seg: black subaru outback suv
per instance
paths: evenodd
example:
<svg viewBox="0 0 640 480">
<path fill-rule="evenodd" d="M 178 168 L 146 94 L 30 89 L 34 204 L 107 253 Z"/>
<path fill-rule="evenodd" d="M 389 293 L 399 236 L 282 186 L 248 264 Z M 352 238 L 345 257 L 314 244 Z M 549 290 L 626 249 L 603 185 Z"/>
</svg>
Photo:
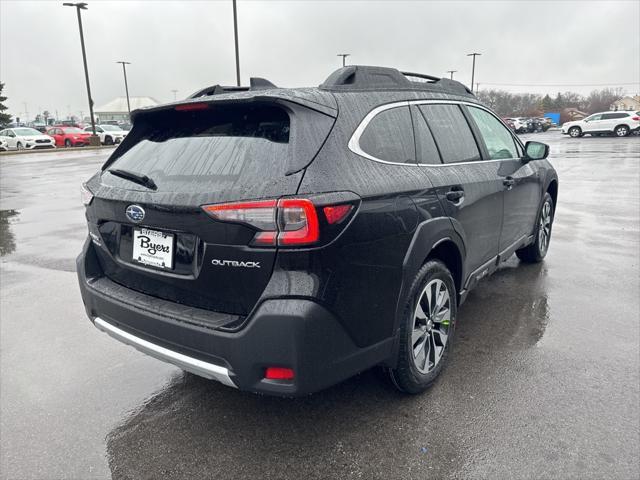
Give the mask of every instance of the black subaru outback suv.
<svg viewBox="0 0 640 480">
<path fill-rule="evenodd" d="M 400 391 L 416 393 L 428 388 L 446 364 L 454 337 L 457 310 L 475 284 L 515 253 L 524 262 L 540 262 L 547 252 L 558 192 L 557 174 L 547 160 L 548 146 L 533 141 L 525 145 L 463 85 L 455 81 L 379 67 L 351 66 L 333 72 L 319 88 L 280 89 L 263 79 L 252 79 L 250 88 L 212 86 L 193 95 L 187 100 L 133 112 L 133 129 L 98 172 L 82 187 L 89 235 L 76 265 L 86 312 L 97 328 L 144 352 L 202 376 L 248 391 L 288 396 L 308 394 L 338 382 L 372 366 L 382 365 Z"/>
</svg>

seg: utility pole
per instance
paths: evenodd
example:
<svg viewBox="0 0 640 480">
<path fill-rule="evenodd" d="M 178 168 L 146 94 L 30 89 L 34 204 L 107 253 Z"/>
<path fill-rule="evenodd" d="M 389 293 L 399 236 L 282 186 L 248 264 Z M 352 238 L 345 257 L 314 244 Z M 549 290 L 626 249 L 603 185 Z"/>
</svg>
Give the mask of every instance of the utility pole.
<svg viewBox="0 0 640 480">
<path fill-rule="evenodd" d="M 240 75 L 239 52 L 238 32 L 237 23 L 237 11 L 236 0 L 232 0 L 233 8 L 234 33 L 235 43 L 235 50 L 236 72 L 237 86 L 241 86 Z"/>
<path fill-rule="evenodd" d="M 81 10 L 87 10 L 87 3 L 82 2 L 78 3 L 63 3 L 63 6 L 76 7 L 80 37 L 82 53 L 84 68 L 89 107 L 92 130 L 92 135 L 90 143 L 95 143 L 97 138 L 93 108 L 93 102 L 91 94 L 85 47 L 82 23 Z"/>
<path fill-rule="evenodd" d="M 346 65 L 346 57 L 350 56 L 352 54 L 346 53 L 341 53 L 336 55 L 339 57 L 342 57 L 342 66 L 345 67 Z"/>
<path fill-rule="evenodd" d="M 475 52 L 473 53 L 467 54 L 467 56 L 473 56 L 472 69 L 471 88 L 473 92 L 473 90 L 475 75 L 475 69 L 476 57 L 483 55 L 480 53 Z"/>
<path fill-rule="evenodd" d="M 173 92 L 174 101 L 178 100 L 177 99 L 177 94 L 178 90 L 177 89 L 174 89 L 170 91 Z"/>
<path fill-rule="evenodd" d="M 28 122 L 29 118 L 29 116 L 27 102 L 23 102 L 24 108 L 25 118 L 25 122 Z"/>
<path fill-rule="evenodd" d="M 131 115 L 130 103 L 129 96 L 127 79 L 126 70 L 126 65 L 130 65 L 132 63 L 125 61 L 118 61 L 115 63 L 118 63 L 122 64 L 124 77 L 126 96 L 128 109 L 129 119 L 130 121 Z"/>
<path fill-rule="evenodd" d="M 450 70 L 446 72 L 450 74 L 450 79 L 454 80 L 453 79 L 453 74 L 457 72 L 456 70 Z"/>
</svg>

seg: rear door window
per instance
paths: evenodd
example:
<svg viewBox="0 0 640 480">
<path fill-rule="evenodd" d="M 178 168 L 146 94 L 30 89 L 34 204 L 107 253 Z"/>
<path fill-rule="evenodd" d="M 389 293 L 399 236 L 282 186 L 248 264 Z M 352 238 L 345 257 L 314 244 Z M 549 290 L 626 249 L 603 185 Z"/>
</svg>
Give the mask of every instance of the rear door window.
<svg viewBox="0 0 640 480">
<path fill-rule="evenodd" d="M 467 121 L 458 105 L 450 104 L 425 104 L 418 107 L 426 120 L 432 133 L 444 163 L 452 163 L 474 161 L 481 159 L 480 153 L 474 137 Z"/>
<path fill-rule="evenodd" d="M 478 108 L 469 106 L 468 109 L 479 130 L 489 154 L 490 159 L 503 159 L 518 158 L 515 141 L 509 130 L 491 114 L 485 110 Z"/>
<path fill-rule="evenodd" d="M 408 106 L 389 108 L 377 114 L 369 123 L 360 137 L 359 144 L 361 150 L 374 158 L 389 162 L 400 163 L 416 163 L 415 149 L 411 117 Z"/>
</svg>

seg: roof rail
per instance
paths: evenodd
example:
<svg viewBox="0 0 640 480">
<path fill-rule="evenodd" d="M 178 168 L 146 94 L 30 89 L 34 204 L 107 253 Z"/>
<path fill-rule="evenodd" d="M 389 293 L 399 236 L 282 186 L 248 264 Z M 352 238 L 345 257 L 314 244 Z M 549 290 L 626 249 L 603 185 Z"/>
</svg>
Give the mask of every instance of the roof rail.
<svg viewBox="0 0 640 480">
<path fill-rule="evenodd" d="M 424 90 L 441 92 L 462 95 L 473 95 L 472 91 L 460 82 L 452 80 L 419 73 L 407 72 L 402 72 L 394 68 L 371 66 L 352 65 L 335 70 L 319 87 L 324 90 L 341 91 L 391 90 L 412 90 L 417 91 Z"/>
<path fill-rule="evenodd" d="M 200 90 L 187 97 L 190 99 L 206 96 L 247 91 L 266 90 L 275 88 L 279 88 L 271 82 L 263 78 L 257 77 L 250 77 L 250 86 L 230 86 L 214 85 Z"/>
</svg>

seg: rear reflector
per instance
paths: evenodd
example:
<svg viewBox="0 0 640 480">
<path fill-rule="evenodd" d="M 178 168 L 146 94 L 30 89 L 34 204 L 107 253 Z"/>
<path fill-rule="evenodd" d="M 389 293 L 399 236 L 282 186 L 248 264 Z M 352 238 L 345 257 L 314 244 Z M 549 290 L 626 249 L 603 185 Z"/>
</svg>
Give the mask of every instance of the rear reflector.
<svg viewBox="0 0 640 480">
<path fill-rule="evenodd" d="M 180 111 L 191 111 L 208 109 L 209 108 L 209 104 L 205 103 L 186 103 L 188 104 L 183 104 L 175 106 L 173 110 Z"/>
<path fill-rule="evenodd" d="M 343 205 L 329 206 L 324 207 L 323 210 L 328 223 L 331 224 L 335 224 L 339 223 L 347 217 L 353 207 L 352 205 L 348 204 Z"/>
<path fill-rule="evenodd" d="M 293 369 L 288 368 L 274 367 L 268 367 L 265 372 L 265 379 L 276 380 L 294 380 L 294 373 Z"/>
</svg>

